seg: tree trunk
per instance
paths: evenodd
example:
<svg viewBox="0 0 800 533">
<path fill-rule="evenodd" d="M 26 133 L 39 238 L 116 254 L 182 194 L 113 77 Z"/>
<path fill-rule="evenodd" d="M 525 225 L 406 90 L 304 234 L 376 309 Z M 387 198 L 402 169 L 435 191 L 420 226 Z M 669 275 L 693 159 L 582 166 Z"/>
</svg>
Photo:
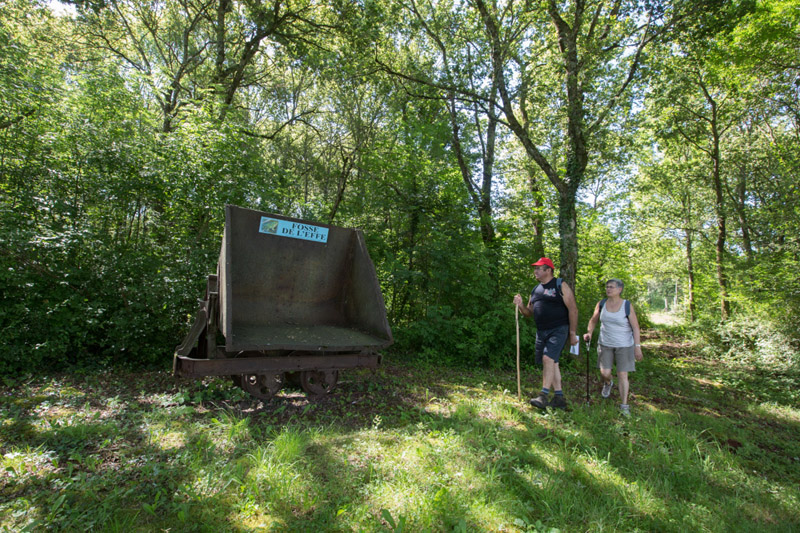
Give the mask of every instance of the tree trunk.
<svg viewBox="0 0 800 533">
<path fill-rule="evenodd" d="M 495 157 L 496 135 L 498 120 L 493 108 L 491 108 L 488 118 L 486 137 L 486 143 L 483 158 L 482 181 L 480 192 L 479 214 L 481 219 L 481 230 L 484 243 L 491 248 L 494 242 L 495 234 L 493 223 L 491 197 Z M 494 98 L 497 90 L 493 89 L 492 99 Z"/>
<path fill-rule="evenodd" d="M 578 46 L 584 3 L 576 3 L 573 25 L 569 25 L 560 15 L 557 1 L 551 0 L 547 1 L 546 8 L 557 33 L 566 91 L 566 136 L 568 140 L 565 171 L 563 175 L 547 158 L 534 142 L 523 106 L 516 105 L 506 83 L 504 68 L 504 56 L 507 45 L 501 40 L 498 25 L 492 11 L 483 0 L 477 0 L 476 5 L 481 15 L 491 44 L 493 78 L 496 82 L 508 128 L 518 138 L 530 159 L 539 167 L 559 192 L 559 229 L 561 241 L 560 275 L 574 291 L 578 256 L 577 221 L 575 204 L 577 191 L 583 180 L 588 161 L 588 151 L 585 140 L 587 129 L 585 122 L 584 93 L 581 83 L 582 63 L 579 57 Z"/>
<path fill-rule="evenodd" d="M 230 8 L 230 0 L 219 0 L 216 11 L 216 40 L 215 45 L 216 49 L 215 60 L 215 83 L 221 83 L 224 78 L 224 73 L 226 57 L 226 14 Z"/>
<path fill-rule="evenodd" d="M 339 208 L 343 200 L 347 185 L 348 176 L 349 176 L 354 166 L 352 162 L 356 155 L 348 155 L 342 154 L 342 167 L 337 180 L 337 190 L 335 199 L 328 218 L 329 223 L 333 224 Z"/>
<path fill-rule="evenodd" d="M 588 161 L 588 153 L 585 140 L 585 125 L 584 94 L 580 83 L 581 65 L 578 55 L 578 35 L 583 3 L 577 3 L 575 18 L 572 28 L 560 17 L 556 0 L 549 0 L 548 10 L 559 37 L 559 46 L 562 53 L 564 72 L 566 76 L 567 108 L 567 125 L 568 147 L 565 176 L 559 189 L 559 219 L 561 263 L 560 275 L 574 291 L 578 258 L 577 219 L 575 204 L 578 187 L 583 182 L 584 174 Z"/>
<path fill-rule="evenodd" d="M 696 319 L 696 312 L 695 297 L 694 293 L 695 289 L 695 285 L 693 261 L 693 245 L 692 230 L 688 226 L 685 230 L 686 240 L 686 253 L 688 282 L 688 304 L 690 315 L 690 322 L 694 323 Z"/>
<path fill-rule="evenodd" d="M 717 221 L 716 262 L 717 278 L 720 291 L 720 304 L 721 320 L 727 320 L 730 313 L 730 305 L 728 300 L 727 287 L 727 279 L 724 267 L 724 256 L 726 237 L 726 218 L 723 189 L 720 168 L 720 151 L 719 147 L 720 137 L 716 125 L 716 112 L 712 124 L 713 145 L 712 152 L 713 167 L 712 168 L 712 181 L 716 198 L 715 212 Z"/>
<path fill-rule="evenodd" d="M 533 199 L 533 209 L 532 220 L 534 237 L 533 241 L 532 256 L 534 260 L 539 258 L 545 256 L 544 241 L 544 220 L 543 211 L 544 205 L 543 194 L 535 173 L 532 168 L 528 168 L 529 178 L 529 184 Z"/>
<path fill-rule="evenodd" d="M 481 187 L 477 186 L 472 177 L 472 171 L 466 159 L 461 142 L 461 127 L 458 121 L 458 116 L 456 107 L 455 94 L 451 93 L 448 99 L 448 110 L 450 115 L 453 147 L 458 165 L 469 196 L 478 215 L 482 241 L 487 248 L 491 248 L 494 240 L 495 234 L 493 223 L 491 197 L 493 168 L 495 156 L 496 132 L 498 120 L 495 113 L 491 112 L 488 117 L 488 121 L 484 152 L 482 156 L 483 169 Z"/>
<path fill-rule="evenodd" d="M 575 205 L 575 197 L 573 193 L 566 189 L 560 192 L 559 197 L 559 231 L 561 240 L 560 247 L 560 260 L 559 275 L 575 292 L 576 268 L 578 257 L 577 226 L 577 219 Z"/>
<path fill-rule="evenodd" d="M 747 185 L 745 168 L 740 170 L 735 192 L 734 204 L 742 233 L 742 244 L 748 263 L 752 264 L 754 259 L 749 225 L 746 212 L 746 190 Z"/>
</svg>

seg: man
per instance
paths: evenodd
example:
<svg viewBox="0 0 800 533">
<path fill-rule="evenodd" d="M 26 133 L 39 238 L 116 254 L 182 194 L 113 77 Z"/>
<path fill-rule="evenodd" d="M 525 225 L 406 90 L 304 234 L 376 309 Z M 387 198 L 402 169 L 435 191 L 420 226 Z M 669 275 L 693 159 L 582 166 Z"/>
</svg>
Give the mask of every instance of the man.
<svg viewBox="0 0 800 533">
<path fill-rule="evenodd" d="M 543 365 L 543 383 L 541 393 L 529 402 L 535 407 L 543 409 L 549 406 L 566 409 L 566 401 L 563 394 L 559 361 L 560 355 L 568 338 L 571 346 L 578 343 L 577 330 L 578 313 L 573 291 L 567 284 L 554 277 L 554 264 L 549 258 L 543 257 L 534 263 L 534 275 L 539 283 L 533 290 L 527 306 L 523 306 L 523 301 L 520 294 L 515 295 L 514 302 L 525 317 L 533 316 L 537 327 L 535 350 L 536 365 Z M 555 391 L 552 402 L 547 401 L 551 387 Z"/>
</svg>

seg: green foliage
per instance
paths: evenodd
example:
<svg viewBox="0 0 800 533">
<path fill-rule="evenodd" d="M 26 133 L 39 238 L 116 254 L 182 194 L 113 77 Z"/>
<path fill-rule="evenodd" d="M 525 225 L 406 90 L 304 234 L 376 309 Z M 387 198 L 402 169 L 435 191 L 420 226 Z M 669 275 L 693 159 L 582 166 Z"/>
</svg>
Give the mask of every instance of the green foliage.
<svg viewBox="0 0 800 533">
<path fill-rule="evenodd" d="M 386 509 L 381 509 L 381 516 L 388 525 L 389 526 L 388 531 L 395 533 L 401 533 L 404 531 L 406 524 L 406 517 L 403 515 L 401 515 L 395 520 L 390 511 Z"/>
<path fill-rule="evenodd" d="M 0 5 L 0 332 L 4 341 L 0 370 L 9 380 L 30 373 L 92 367 L 164 367 L 189 326 L 208 274 L 215 272 L 226 203 L 364 229 L 397 342 L 390 353 L 436 366 L 510 368 L 514 360 L 513 293 L 528 294 L 534 283 L 529 261 L 543 249 L 560 264 L 559 193 L 507 128 L 498 128 L 490 206 L 495 239 L 482 240 L 480 220 L 455 156 L 452 119 L 459 129 L 467 172 L 484 180 L 487 98 L 491 84 L 484 19 L 472 8 L 457 11 L 447 2 L 416 6 L 417 13 L 390 3 L 312 6 L 306 2 L 281 3 L 276 20 L 259 6 L 234 2 L 229 11 L 217 13 L 213 4 L 159 6 L 125 1 L 114 8 L 78 2 L 78 17 L 52 16 L 49 4 L 32 0 L 13 0 Z M 796 11 L 790 1 L 753 6 L 743 1 L 727 7 L 717 3 L 654 43 L 628 89 L 619 94 L 631 55 L 618 56 L 635 20 L 599 8 L 597 32 L 577 35 L 586 92 L 584 114 L 568 117 L 591 126 L 586 167 L 562 183 L 575 188 L 577 249 L 576 292 L 582 329 L 611 276 L 622 279 L 643 323 L 649 310 L 660 310 L 666 297 L 671 312 L 689 317 L 688 247 L 692 239 L 694 316 L 717 355 L 752 357 L 754 364 L 790 365 L 777 354 L 781 346 L 798 343 L 790 324 L 800 315 L 798 153 L 796 123 Z M 559 180 L 579 167 L 570 163 L 559 53 L 550 16 L 542 10 L 516 6 L 495 14 L 518 76 L 509 80 L 531 134 Z M 698 134 L 707 130 L 687 118 L 712 112 L 695 83 L 707 83 L 725 115 L 720 147 L 722 207 L 706 184 L 712 165 Z M 728 222 L 723 260 L 734 319 L 719 325 L 720 294 L 714 249 L 716 207 Z M 673 46 L 678 35 L 688 51 L 708 50 L 705 78 Z M 690 3 L 664 2 L 620 9 L 656 8 L 657 18 L 697 7 Z M 522 357 L 531 357 L 535 328 L 522 321 Z M 398 67 L 419 82 L 385 73 Z M 246 45 L 241 37 L 252 29 L 259 40 Z M 627 134 L 632 120 L 639 120 L 638 136 Z M 449 86 L 461 96 L 447 102 Z"/>
<path fill-rule="evenodd" d="M 708 318 L 702 319 L 688 330 L 690 334 L 703 342 L 710 355 L 722 361 L 734 361 L 748 366 L 761 372 L 783 373 L 800 366 L 800 336 L 793 325 L 788 323 L 767 306 L 750 306 L 737 311 L 731 319 L 721 323 Z"/>
<path fill-rule="evenodd" d="M 482 314 L 456 315 L 450 307 L 428 308 L 428 314 L 422 319 L 411 323 L 396 332 L 396 347 L 392 350 L 406 358 L 427 364 L 471 368 L 509 368 L 515 366 L 516 342 L 514 307 L 509 298 L 507 303 L 499 302 Z M 521 354 L 532 363 L 532 356 L 535 339 L 535 328 L 530 320 L 526 320 L 520 314 L 520 338 Z"/>
</svg>

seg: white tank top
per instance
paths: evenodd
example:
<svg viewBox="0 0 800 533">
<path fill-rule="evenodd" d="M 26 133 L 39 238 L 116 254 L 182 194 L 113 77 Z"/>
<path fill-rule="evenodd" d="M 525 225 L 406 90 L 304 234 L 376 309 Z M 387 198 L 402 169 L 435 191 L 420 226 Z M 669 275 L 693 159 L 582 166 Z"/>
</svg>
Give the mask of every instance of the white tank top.
<svg viewBox="0 0 800 533">
<path fill-rule="evenodd" d="M 628 347 L 634 344 L 633 332 L 629 321 L 625 314 L 625 306 L 624 301 L 617 312 L 610 312 L 608 309 L 608 301 L 601 310 L 600 317 L 601 325 L 600 330 L 599 343 L 605 346 L 617 348 L 622 347 Z"/>
</svg>

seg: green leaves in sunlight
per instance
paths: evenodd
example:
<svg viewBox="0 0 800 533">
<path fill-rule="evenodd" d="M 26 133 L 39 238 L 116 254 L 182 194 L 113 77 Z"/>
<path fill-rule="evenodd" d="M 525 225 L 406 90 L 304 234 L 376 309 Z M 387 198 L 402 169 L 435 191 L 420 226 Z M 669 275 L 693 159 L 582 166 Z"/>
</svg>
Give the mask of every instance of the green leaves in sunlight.
<svg viewBox="0 0 800 533">
<path fill-rule="evenodd" d="M 621 278 L 643 325 L 655 314 L 703 340 L 714 356 L 782 370 L 797 362 L 800 340 L 792 319 L 800 314 L 800 202 L 797 121 L 797 11 L 791 2 L 657 2 L 597 5 L 589 18 L 571 2 L 497 7 L 482 1 L 464 4 L 438 0 L 428 4 L 283 2 L 269 8 L 253 2 L 161 3 L 132 0 L 103 3 L 9 0 L 0 5 L 0 288 L 0 373 L 7 379 L 44 372 L 168 367 L 169 356 L 188 330 L 207 276 L 217 270 L 226 203 L 363 230 L 397 343 L 386 352 L 391 357 L 428 364 L 502 369 L 513 366 L 514 336 L 511 298 L 534 288 L 530 260 L 548 254 L 574 285 L 583 330 L 608 278 Z M 535 331 L 529 320 L 520 332 L 523 357 L 530 358 Z"/>
</svg>

